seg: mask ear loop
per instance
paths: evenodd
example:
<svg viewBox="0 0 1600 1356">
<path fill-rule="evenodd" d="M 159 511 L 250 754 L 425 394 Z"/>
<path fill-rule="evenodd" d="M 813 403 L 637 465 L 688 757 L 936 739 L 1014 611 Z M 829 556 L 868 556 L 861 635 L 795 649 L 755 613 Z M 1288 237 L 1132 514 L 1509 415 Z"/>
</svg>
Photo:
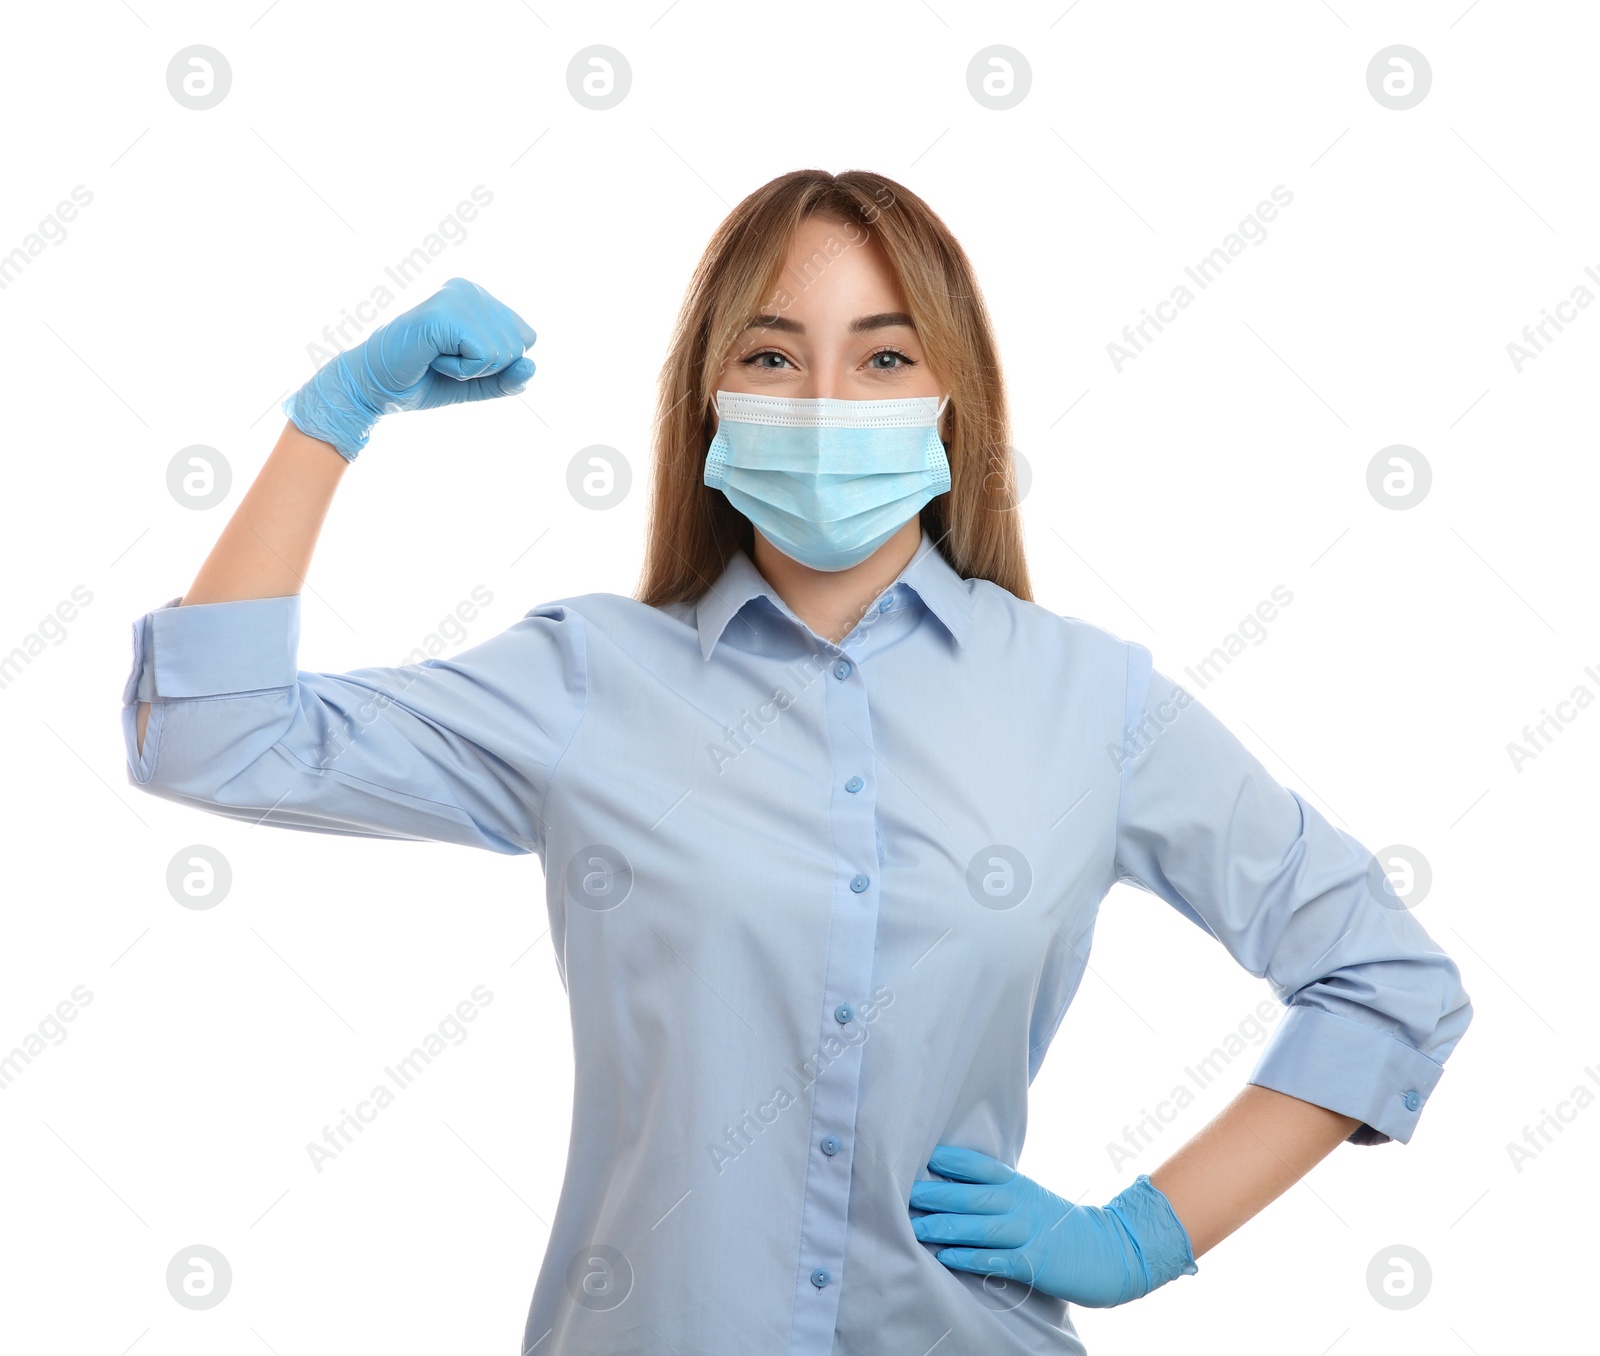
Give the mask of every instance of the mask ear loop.
<svg viewBox="0 0 1600 1356">
<path fill-rule="evenodd" d="M 935 412 L 934 421 L 936 425 L 940 418 L 950 399 L 950 393 L 948 392 L 941 397 L 940 402 Z"/>
</svg>

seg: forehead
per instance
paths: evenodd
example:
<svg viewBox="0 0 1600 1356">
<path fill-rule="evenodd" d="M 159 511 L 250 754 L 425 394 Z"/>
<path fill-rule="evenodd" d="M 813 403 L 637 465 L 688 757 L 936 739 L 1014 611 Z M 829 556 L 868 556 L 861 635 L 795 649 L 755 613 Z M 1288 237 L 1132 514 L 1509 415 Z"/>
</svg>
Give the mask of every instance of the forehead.
<svg viewBox="0 0 1600 1356">
<path fill-rule="evenodd" d="M 901 285 L 886 255 L 870 228 L 861 224 L 813 216 L 799 223 L 778 273 L 759 310 L 767 314 L 781 314 L 805 323 L 810 319 L 846 324 L 862 313 L 905 309 Z"/>
</svg>

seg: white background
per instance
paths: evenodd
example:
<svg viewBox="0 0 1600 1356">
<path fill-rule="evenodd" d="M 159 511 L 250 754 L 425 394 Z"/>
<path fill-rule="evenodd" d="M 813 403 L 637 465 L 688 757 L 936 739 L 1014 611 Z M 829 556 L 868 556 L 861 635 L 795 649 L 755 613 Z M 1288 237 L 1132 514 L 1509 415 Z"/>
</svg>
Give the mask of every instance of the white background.
<svg viewBox="0 0 1600 1356">
<path fill-rule="evenodd" d="M 467 644 L 501 631 L 541 600 L 635 586 L 642 547 L 653 386 L 675 308 L 704 242 L 735 201 L 793 167 L 874 169 L 922 194 L 970 252 L 998 327 L 1020 448 L 1035 476 L 1023 513 L 1038 600 L 1152 646 L 1158 667 L 1180 678 L 1280 584 L 1295 600 L 1202 696 L 1275 774 L 1370 846 L 1408 844 L 1434 873 L 1416 915 L 1461 966 L 1477 1015 L 1408 1145 L 1344 1146 L 1184 1278 L 1135 1305 L 1076 1314 L 1091 1351 L 1512 1352 L 1588 1333 L 1600 1109 L 1587 1108 L 1519 1172 L 1506 1148 L 1600 1066 L 1591 984 L 1596 927 L 1586 854 L 1600 713 L 1590 705 L 1519 772 L 1506 745 L 1580 685 L 1600 693 L 1593 560 L 1595 307 L 1517 372 L 1506 346 L 1600 266 L 1592 149 L 1596 26 L 1586 6 L 1304 0 L 1229 6 L 1069 2 L 780 7 L 710 4 L 382 4 L 89 2 L 11 9 L 0 59 L 6 138 L 0 254 L 20 245 L 78 184 L 94 201 L 0 292 L 7 487 L 0 653 L 11 649 L 80 584 L 93 600 L 0 694 L 9 785 L 0 1052 L 19 1043 L 79 984 L 93 1001 L 0 1095 L 6 1345 L 55 1352 L 511 1351 L 519 1337 L 564 1170 L 570 1103 L 570 1027 L 547 936 L 537 859 L 250 827 L 155 799 L 128 785 L 118 710 L 136 616 L 184 591 L 280 430 L 279 400 L 314 370 L 306 349 L 480 183 L 494 199 L 403 301 L 463 274 L 515 306 L 538 329 L 537 374 L 523 398 L 386 420 L 344 480 L 306 590 L 300 667 L 330 671 L 399 661 L 476 585 L 494 593 Z M 1103 1202 L 1221 1109 L 1258 1053 L 1239 1061 L 1132 1166 L 1113 1166 L 1106 1148 L 1268 995 L 1210 939 L 1150 896 L 1119 888 L 1106 901 L 1089 976 L 1035 1085 L 1023 1170 L 1065 1196 Z M 479 983 L 495 996 L 469 1034 L 320 1175 L 305 1148 Z M 1281 183 L 1294 200 L 1224 275 L 1119 374 L 1105 348 Z M 572 454 L 597 442 L 625 453 L 636 489 L 609 512 L 581 508 L 565 489 Z M 195 842 L 225 854 L 235 883 L 216 909 L 181 909 L 165 887 L 168 862 Z M 168 494 L 167 464 L 190 443 L 220 449 L 235 477 L 225 503 L 197 513 Z M 623 52 L 634 82 L 620 106 L 596 113 L 568 94 L 567 62 L 594 42 Z M 1418 106 L 1394 112 L 1367 91 L 1368 60 L 1395 42 L 1425 53 L 1434 83 Z M 195 112 L 168 94 L 168 60 L 196 42 L 225 53 L 233 84 L 218 106 Z M 202 1242 L 232 1263 L 226 1302 L 194 1313 L 167 1294 L 168 1260 Z M 1394 1243 L 1420 1249 L 1433 1270 L 1426 1300 L 1396 1313 L 1369 1295 L 1368 1262 Z M 1434 483 L 1415 509 L 1387 509 L 1367 491 L 1367 464 L 1391 443 L 1421 451 Z M 965 81 L 972 55 L 997 42 L 1025 55 L 1033 85 L 1012 110 L 984 108 Z"/>
</svg>

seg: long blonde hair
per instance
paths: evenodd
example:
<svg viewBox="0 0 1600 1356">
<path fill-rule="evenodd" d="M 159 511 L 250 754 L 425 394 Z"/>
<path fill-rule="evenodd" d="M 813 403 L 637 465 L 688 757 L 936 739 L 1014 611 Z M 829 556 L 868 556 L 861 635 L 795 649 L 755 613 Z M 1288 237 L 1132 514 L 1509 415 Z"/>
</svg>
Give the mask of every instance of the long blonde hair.
<svg viewBox="0 0 1600 1356">
<path fill-rule="evenodd" d="M 1004 382 L 989 316 L 966 254 L 926 202 L 893 180 L 860 170 L 837 174 L 815 169 L 793 171 L 772 180 L 745 197 L 714 232 L 689 282 L 659 381 L 647 547 L 637 598 L 653 606 L 696 600 L 712 585 L 736 549 L 752 550 L 752 528 L 721 492 L 702 483 L 705 456 L 714 433 L 714 387 L 728 349 L 755 316 L 782 308 L 776 285 L 799 223 L 815 215 L 873 235 L 899 278 L 926 357 L 951 392 L 940 426 L 951 470 L 952 488 L 923 507 L 920 519 L 944 557 L 961 577 L 989 579 L 1021 599 L 1032 599 L 1020 529 Z"/>
</svg>

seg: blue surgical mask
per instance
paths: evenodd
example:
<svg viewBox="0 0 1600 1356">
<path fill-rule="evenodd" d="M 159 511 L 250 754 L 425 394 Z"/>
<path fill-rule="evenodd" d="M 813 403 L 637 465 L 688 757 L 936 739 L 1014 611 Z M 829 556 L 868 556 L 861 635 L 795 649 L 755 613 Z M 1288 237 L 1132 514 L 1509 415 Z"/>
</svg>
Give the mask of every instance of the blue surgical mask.
<svg viewBox="0 0 1600 1356">
<path fill-rule="evenodd" d="M 951 489 L 950 470 L 936 424 L 948 397 L 931 396 L 873 400 L 780 397 L 717 391 L 718 428 L 706 458 L 703 483 L 717 489 L 782 553 L 823 572 L 845 570 L 867 558 L 937 495 Z"/>
</svg>

